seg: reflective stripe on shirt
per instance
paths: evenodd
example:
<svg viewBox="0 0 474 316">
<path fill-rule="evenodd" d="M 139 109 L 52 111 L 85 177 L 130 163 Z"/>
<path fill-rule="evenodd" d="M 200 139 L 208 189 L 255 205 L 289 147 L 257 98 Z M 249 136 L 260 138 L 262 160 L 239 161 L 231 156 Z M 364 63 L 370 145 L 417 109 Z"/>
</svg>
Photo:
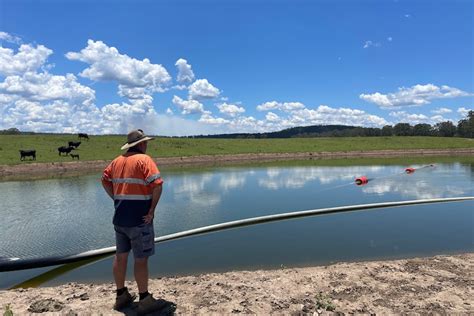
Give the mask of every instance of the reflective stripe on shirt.
<svg viewBox="0 0 474 316">
<path fill-rule="evenodd" d="M 113 184 L 114 183 L 119 183 L 136 184 L 146 185 L 148 184 L 145 180 L 137 178 L 115 178 L 111 180 Z"/>
<path fill-rule="evenodd" d="M 161 178 L 161 177 L 160 173 L 155 173 L 157 174 L 154 174 L 145 179 L 146 184 L 149 184 L 155 181 L 156 180 Z"/>
<path fill-rule="evenodd" d="M 118 195 L 114 195 L 114 200 L 150 200 L 152 199 L 152 195 L 139 195 L 121 194 L 116 194 Z"/>
</svg>

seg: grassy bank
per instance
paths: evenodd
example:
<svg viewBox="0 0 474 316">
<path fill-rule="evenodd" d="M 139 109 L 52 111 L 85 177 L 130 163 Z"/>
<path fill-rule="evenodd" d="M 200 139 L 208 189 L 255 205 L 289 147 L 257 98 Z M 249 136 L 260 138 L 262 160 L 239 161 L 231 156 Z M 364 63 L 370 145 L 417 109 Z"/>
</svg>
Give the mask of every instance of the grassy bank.
<svg viewBox="0 0 474 316">
<path fill-rule="evenodd" d="M 349 137 L 347 138 L 302 138 L 280 139 L 193 139 L 171 138 L 158 138 L 149 144 L 148 153 L 154 157 L 172 157 L 246 153 L 281 153 L 304 152 L 338 152 L 364 150 L 442 149 L 469 148 L 474 148 L 474 140 L 462 138 L 428 137 Z M 61 146 L 67 146 L 68 141 L 78 141 L 77 135 L 56 135 L 0 135 L 0 164 L 9 165 L 29 162 L 20 162 L 19 149 L 36 149 L 37 155 L 37 162 L 60 162 L 73 160 L 68 156 L 59 156 L 57 148 Z M 82 143 L 74 153 L 79 154 L 81 160 L 109 160 L 121 153 L 119 148 L 124 142 L 125 136 L 91 136 L 90 141 L 82 140 Z"/>
</svg>

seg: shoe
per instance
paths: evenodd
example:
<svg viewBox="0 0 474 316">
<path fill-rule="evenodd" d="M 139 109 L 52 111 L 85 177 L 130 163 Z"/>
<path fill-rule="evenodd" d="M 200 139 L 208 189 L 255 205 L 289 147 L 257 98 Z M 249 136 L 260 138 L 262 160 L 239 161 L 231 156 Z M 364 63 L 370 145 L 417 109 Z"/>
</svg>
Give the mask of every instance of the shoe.
<svg viewBox="0 0 474 316">
<path fill-rule="evenodd" d="M 115 309 L 113 310 L 119 310 L 123 309 L 127 307 L 136 299 L 136 295 L 134 293 L 133 295 L 128 292 L 128 290 L 127 290 L 119 296 L 116 297 L 116 300 L 113 308 Z"/>
<path fill-rule="evenodd" d="M 146 314 L 158 311 L 170 306 L 172 303 L 174 306 L 174 303 L 169 302 L 165 300 L 161 299 L 155 300 L 151 294 L 150 293 L 147 297 L 142 300 L 141 299 L 138 303 L 137 314 L 140 315 L 146 315 Z M 174 312 L 175 308 L 172 310 L 172 314 Z"/>
</svg>

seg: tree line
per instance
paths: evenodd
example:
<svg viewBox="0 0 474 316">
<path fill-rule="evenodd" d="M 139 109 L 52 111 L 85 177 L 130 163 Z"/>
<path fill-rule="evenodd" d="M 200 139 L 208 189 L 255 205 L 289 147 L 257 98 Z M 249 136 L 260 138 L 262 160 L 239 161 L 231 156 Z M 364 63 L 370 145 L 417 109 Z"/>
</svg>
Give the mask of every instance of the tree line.
<svg viewBox="0 0 474 316">
<path fill-rule="evenodd" d="M 458 136 L 456 137 L 474 138 L 474 111 L 471 110 L 465 119 L 459 120 L 457 125 L 450 121 L 440 122 L 432 126 L 432 125 L 426 123 L 422 123 L 411 126 L 409 123 L 399 123 L 393 126 L 389 125 L 384 126 L 381 128 L 365 128 L 357 127 L 351 130 L 342 132 L 342 134 L 348 133 L 348 135 L 331 135 L 334 136 L 430 136 L 451 137 Z"/>
</svg>

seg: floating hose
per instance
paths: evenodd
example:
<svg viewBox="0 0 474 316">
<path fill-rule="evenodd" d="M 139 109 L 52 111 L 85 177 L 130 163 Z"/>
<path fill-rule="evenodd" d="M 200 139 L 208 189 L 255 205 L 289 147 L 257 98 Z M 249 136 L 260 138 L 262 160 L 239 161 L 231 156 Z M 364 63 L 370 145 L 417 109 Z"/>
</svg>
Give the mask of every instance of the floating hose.
<svg viewBox="0 0 474 316">
<path fill-rule="evenodd" d="M 355 184 L 359 186 L 363 185 L 368 184 L 369 181 L 376 180 L 384 178 L 393 177 L 391 176 L 401 175 L 399 174 L 393 174 L 388 176 L 373 178 L 368 178 L 365 176 L 357 177 L 355 180 Z M 411 174 L 415 172 L 415 170 L 419 170 L 430 167 L 434 167 L 433 163 L 416 169 L 412 167 L 406 168 L 404 171 L 404 173 L 409 174 Z"/>
<path fill-rule="evenodd" d="M 233 221 L 202 227 L 158 237 L 154 239 L 155 243 L 163 242 L 228 229 L 258 224 L 308 216 L 313 216 L 336 213 L 382 208 L 396 207 L 412 205 L 455 202 L 474 200 L 474 197 L 456 197 L 452 198 L 447 198 L 427 199 L 403 201 L 366 204 L 344 206 L 309 210 L 278 214 L 257 217 Z M 82 260 L 101 257 L 108 254 L 113 254 L 116 250 L 116 246 L 93 250 L 69 256 L 58 256 L 41 258 L 21 259 L 8 259 L 5 261 L 0 261 L 0 272 L 20 270 L 44 267 L 80 261 Z"/>
</svg>

